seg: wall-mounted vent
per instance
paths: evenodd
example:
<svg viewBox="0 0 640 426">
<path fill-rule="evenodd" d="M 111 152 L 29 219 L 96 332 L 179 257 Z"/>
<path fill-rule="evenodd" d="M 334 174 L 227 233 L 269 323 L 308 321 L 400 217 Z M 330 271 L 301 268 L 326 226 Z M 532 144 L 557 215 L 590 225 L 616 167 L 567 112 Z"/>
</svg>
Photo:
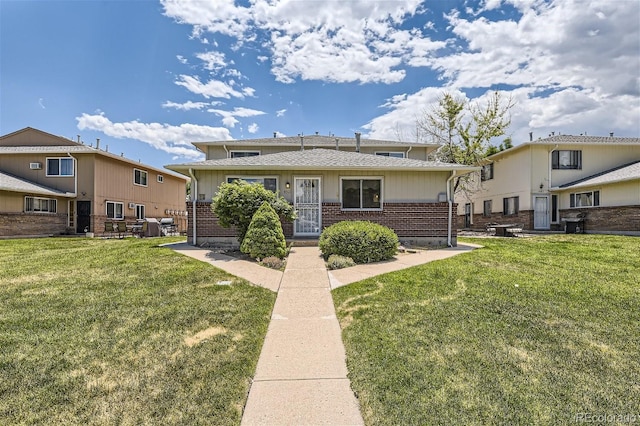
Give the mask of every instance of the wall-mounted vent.
<svg viewBox="0 0 640 426">
<path fill-rule="evenodd" d="M 129 210 L 130 209 L 134 209 L 136 205 L 134 202 L 130 202 L 128 205 Z"/>
<path fill-rule="evenodd" d="M 42 168 L 42 163 L 38 162 L 34 162 L 30 163 L 30 169 L 33 170 L 41 170 Z"/>
</svg>

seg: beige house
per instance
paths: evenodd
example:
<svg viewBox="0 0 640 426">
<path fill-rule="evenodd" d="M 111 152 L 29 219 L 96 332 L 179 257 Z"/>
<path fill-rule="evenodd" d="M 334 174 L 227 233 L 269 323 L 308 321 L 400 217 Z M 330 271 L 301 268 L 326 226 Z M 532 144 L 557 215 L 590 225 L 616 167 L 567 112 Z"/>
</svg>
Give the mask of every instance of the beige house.
<svg viewBox="0 0 640 426">
<path fill-rule="evenodd" d="M 211 211 L 210 206 L 220 184 L 240 179 L 263 184 L 267 189 L 280 193 L 293 205 L 299 216 L 293 224 L 284 223 L 285 236 L 289 238 L 317 238 L 325 227 L 343 220 L 369 220 L 392 228 L 403 242 L 424 245 L 456 245 L 455 208 L 451 195 L 452 176 L 466 174 L 479 168 L 427 161 L 428 154 L 438 146 L 379 140 L 361 140 L 358 133 L 355 138 L 340 138 L 319 135 L 232 141 L 199 142 L 193 144 L 206 153 L 206 161 L 171 165 L 165 167 L 192 178 L 192 193 L 198 197 L 188 203 L 189 216 L 188 235 L 190 243 L 237 244 L 234 230 L 222 228 Z"/>
<path fill-rule="evenodd" d="M 521 144 L 488 157 L 487 163 L 476 176 L 480 183 L 477 190 L 469 195 L 457 194 L 459 220 L 458 225 L 463 228 L 482 229 L 489 223 L 510 223 L 522 225 L 527 230 L 549 230 L 564 231 L 567 226 L 580 232 L 590 232 L 640 234 L 640 138 L 630 138 L 558 135 Z M 576 218 L 585 218 L 576 225 Z"/>
<path fill-rule="evenodd" d="M 26 128 L 0 137 L 0 237 L 24 235 L 52 235 L 90 232 L 103 233 L 105 221 L 117 221 L 134 222 L 138 219 L 172 217 L 184 229 L 186 225 L 185 191 L 187 179 L 164 170 L 148 166 L 105 151 L 98 146 L 93 147 L 31 128 Z"/>
</svg>

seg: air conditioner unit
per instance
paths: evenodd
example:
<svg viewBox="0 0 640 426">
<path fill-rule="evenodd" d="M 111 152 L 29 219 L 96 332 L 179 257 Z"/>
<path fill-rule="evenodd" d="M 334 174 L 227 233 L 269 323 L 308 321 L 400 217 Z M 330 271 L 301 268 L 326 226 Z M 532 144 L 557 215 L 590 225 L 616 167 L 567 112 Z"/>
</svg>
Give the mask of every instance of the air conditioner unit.
<svg viewBox="0 0 640 426">
<path fill-rule="evenodd" d="M 33 170 L 38 170 L 42 169 L 42 163 L 38 162 L 34 162 L 30 163 L 30 169 Z"/>
<path fill-rule="evenodd" d="M 136 205 L 134 202 L 130 202 L 128 205 L 129 210 L 130 209 L 134 209 Z"/>
</svg>

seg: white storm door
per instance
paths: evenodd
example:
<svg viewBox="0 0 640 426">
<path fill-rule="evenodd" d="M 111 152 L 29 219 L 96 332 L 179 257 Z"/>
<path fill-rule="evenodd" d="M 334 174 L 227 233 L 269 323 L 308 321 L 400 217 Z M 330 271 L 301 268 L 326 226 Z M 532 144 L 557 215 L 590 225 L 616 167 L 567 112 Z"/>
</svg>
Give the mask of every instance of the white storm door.
<svg viewBox="0 0 640 426">
<path fill-rule="evenodd" d="M 297 212 L 297 218 L 294 223 L 294 236 L 316 236 L 320 235 L 321 227 L 321 203 L 320 178 L 308 178 L 294 178 L 294 207 Z"/>
<path fill-rule="evenodd" d="M 538 230 L 546 230 L 550 229 L 549 206 L 549 196 L 534 196 L 534 229 Z"/>
</svg>

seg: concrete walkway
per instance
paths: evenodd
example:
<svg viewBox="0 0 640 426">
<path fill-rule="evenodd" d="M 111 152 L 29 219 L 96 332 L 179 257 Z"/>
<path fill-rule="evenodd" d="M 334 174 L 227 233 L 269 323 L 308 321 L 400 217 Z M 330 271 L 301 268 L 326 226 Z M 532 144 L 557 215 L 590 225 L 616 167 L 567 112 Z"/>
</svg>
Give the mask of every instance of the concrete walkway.
<svg viewBox="0 0 640 426">
<path fill-rule="evenodd" d="M 347 373 L 345 352 L 330 290 L 334 288 L 374 276 L 449 257 L 471 250 L 479 246 L 463 245 L 453 248 L 398 254 L 394 260 L 327 272 L 318 247 L 293 247 L 288 257 L 285 271 L 281 272 L 262 267 L 256 264 L 185 244 L 173 244 L 172 248 L 176 251 L 206 262 L 253 283 L 278 292 L 272 316 L 242 419 L 242 425 L 363 425 L 357 399 L 351 389 Z"/>
</svg>

